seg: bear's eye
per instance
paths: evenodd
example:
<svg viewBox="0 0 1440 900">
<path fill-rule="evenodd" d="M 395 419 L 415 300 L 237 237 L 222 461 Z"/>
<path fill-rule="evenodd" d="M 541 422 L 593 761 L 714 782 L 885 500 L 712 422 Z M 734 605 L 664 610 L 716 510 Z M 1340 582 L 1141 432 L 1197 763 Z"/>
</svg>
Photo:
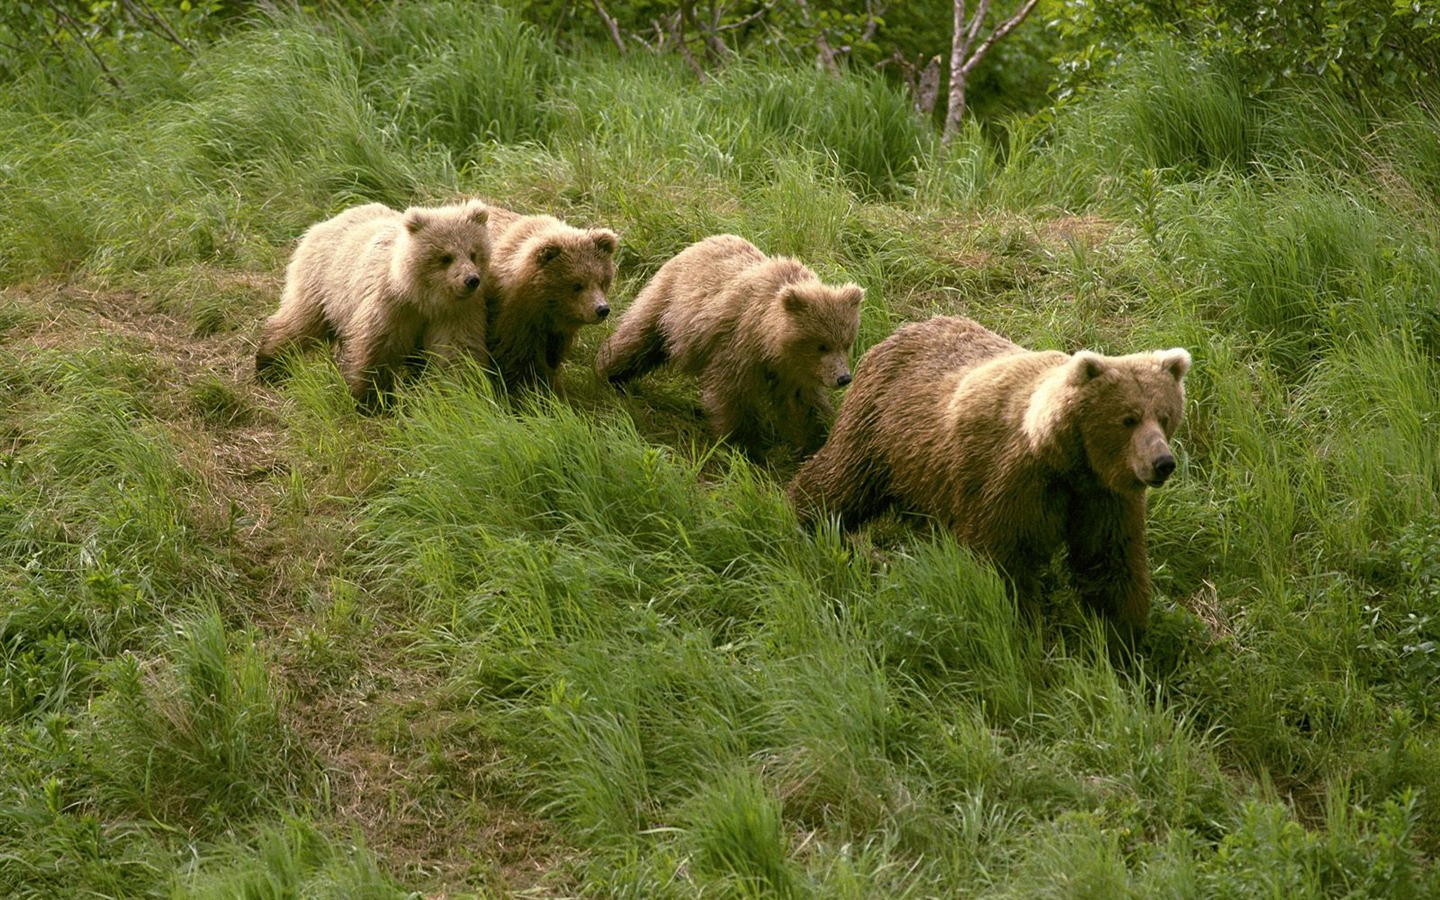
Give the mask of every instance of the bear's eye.
<svg viewBox="0 0 1440 900">
<path fill-rule="evenodd" d="M 583 284 L 577 282 L 572 285 L 572 288 L 575 293 L 580 293 L 583 289 Z"/>
<path fill-rule="evenodd" d="M 1131 415 L 1123 418 L 1122 425 L 1127 428 L 1133 428 L 1138 424 L 1138 420 L 1136 416 Z"/>
<path fill-rule="evenodd" d="M 830 350 L 829 344 L 821 343 L 818 348 L 819 352 L 822 354 L 828 353 Z"/>
<path fill-rule="evenodd" d="M 1159 418 L 1159 423 L 1163 430 L 1168 430 L 1170 421 L 1168 415 L 1161 415 Z"/>
<path fill-rule="evenodd" d="M 450 254 L 443 254 L 440 258 L 440 262 L 442 266 L 448 266 L 453 263 L 454 257 Z"/>
<path fill-rule="evenodd" d="M 472 263 L 477 261 L 477 254 L 473 252 L 469 254 L 469 258 Z"/>
</svg>

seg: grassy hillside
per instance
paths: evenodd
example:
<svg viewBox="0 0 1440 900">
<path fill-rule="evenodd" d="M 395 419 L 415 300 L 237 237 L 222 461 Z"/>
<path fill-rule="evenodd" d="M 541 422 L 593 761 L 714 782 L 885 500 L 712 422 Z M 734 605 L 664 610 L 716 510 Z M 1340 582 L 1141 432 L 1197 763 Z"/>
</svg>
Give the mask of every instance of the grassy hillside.
<svg viewBox="0 0 1440 900">
<path fill-rule="evenodd" d="M 265 20 L 189 58 L 144 47 L 114 70 L 122 90 L 80 71 L 35 68 L 0 94 L 0 887 L 4 897 L 437 897 L 1428 896 L 1440 891 L 1440 257 L 1440 113 L 1435 100 L 1364 115 L 1308 90 L 1248 101 L 1227 76 L 1161 48 L 1061 110 L 940 149 L 885 82 L 741 62 L 704 84 L 663 60 L 563 53 L 511 14 L 460 2 L 404 4 L 362 21 Z M 672 254 L 702 236 L 728 230 L 868 289 L 857 355 L 901 324 L 937 313 L 964 313 L 1028 346 L 1120 353 L 1181 344 L 1196 356 L 1176 476 L 1152 497 L 1149 533 L 1157 593 L 1150 631 L 1133 666 L 1113 668 L 1097 630 L 1058 581 L 1042 627 L 1020 625 L 1002 583 L 945 536 L 890 518 L 852 537 L 800 529 L 780 492 L 793 460 L 752 465 L 706 440 L 692 384 L 662 375 L 623 398 L 596 383 L 589 366 L 605 328 L 583 331 L 563 400 L 509 408 L 473 372 L 411 384 L 386 416 L 360 417 L 326 357 L 307 356 L 273 389 L 251 379 L 255 326 L 276 305 L 288 250 L 306 225 L 362 200 L 403 206 L 465 193 L 621 233 L 619 309 Z"/>
</svg>

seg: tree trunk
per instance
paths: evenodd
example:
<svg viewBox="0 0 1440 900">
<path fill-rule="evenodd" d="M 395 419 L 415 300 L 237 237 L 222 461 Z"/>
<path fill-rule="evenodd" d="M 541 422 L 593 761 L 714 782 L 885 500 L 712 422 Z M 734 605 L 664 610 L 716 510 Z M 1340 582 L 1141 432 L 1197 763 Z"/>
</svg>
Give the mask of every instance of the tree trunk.
<svg viewBox="0 0 1440 900">
<path fill-rule="evenodd" d="M 627 48 L 619 29 L 617 20 L 608 13 L 602 4 L 601 0 L 593 0 L 594 7 L 605 25 L 607 30 L 622 56 L 627 55 Z"/>
<path fill-rule="evenodd" d="M 933 114 L 938 97 L 940 80 L 941 64 L 941 56 L 936 53 L 919 73 L 914 95 L 914 106 L 916 113 L 929 121 Z"/>
<path fill-rule="evenodd" d="M 953 17 L 952 45 L 949 64 L 949 79 L 946 115 L 943 132 L 943 141 L 948 144 L 958 130 L 965 106 L 965 63 L 969 51 L 970 37 L 966 13 L 966 0 L 954 0 Z M 976 12 L 975 21 L 982 20 L 988 4 L 986 0 L 981 0 L 980 9 Z"/>
<path fill-rule="evenodd" d="M 989 4 L 989 0 L 981 0 L 973 16 L 966 22 L 965 0 L 955 0 L 948 100 L 943 136 L 944 143 L 948 144 L 958 132 L 965 109 L 965 87 L 968 76 L 975 66 L 979 64 L 998 41 L 1002 39 L 1031 13 L 1038 0 L 1027 0 L 976 47 L 975 40 L 979 35 Z"/>
</svg>

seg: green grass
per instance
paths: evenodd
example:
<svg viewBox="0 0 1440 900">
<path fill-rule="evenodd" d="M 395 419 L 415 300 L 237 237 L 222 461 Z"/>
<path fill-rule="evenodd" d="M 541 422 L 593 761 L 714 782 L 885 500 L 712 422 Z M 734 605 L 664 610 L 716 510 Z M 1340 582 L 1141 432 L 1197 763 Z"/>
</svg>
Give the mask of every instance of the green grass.
<svg viewBox="0 0 1440 900">
<path fill-rule="evenodd" d="M 739 59 L 701 84 L 677 60 L 558 45 L 511 10 L 455 3 L 410 3 L 321 22 L 297 12 L 239 24 L 196 56 L 117 60 L 127 91 L 113 92 L 81 66 L 28 73 L 0 97 L 0 827 L 0 894 L 7 896 L 592 896 L 641 897 L 1428 896 L 1439 890 L 1440 428 L 1440 172 L 1433 99 L 1355 111 L 1314 86 L 1246 98 L 1227 75 L 1170 48 L 1139 51 L 1113 82 L 1032 119 L 971 126 L 943 149 L 884 80 Z M 964 313 L 1030 346 L 1122 352 L 1181 345 L 1195 356 L 1175 479 L 1151 496 L 1148 537 L 1157 593 L 1149 633 L 1130 664 L 1112 664 L 1101 632 L 1059 578 L 1039 625 L 1023 623 L 996 574 L 942 533 L 889 517 L 852 536 L 800 528 L 781 493 L 794 460 L 747 461 L 708 440 L 692 382 L 661 373 L 624 397 L 597 383 L 588 365 L 610 325 L 582 330 L 560 399 L 511 406 L 469 371 L 409 384 L 383 416 L 361 417 L 323 353 L 296 356 L 275 388 L 251 379 L 255 324 L 275 307 L 288 251 L 307 224 L 357 201 L 436 202 L 461 192 L 621 232 L 619 309 L 670 256 L 705 235 L 729 230 L 868 289 L 857 355 L 902 324 L 937 313 Z"/>
</svg>

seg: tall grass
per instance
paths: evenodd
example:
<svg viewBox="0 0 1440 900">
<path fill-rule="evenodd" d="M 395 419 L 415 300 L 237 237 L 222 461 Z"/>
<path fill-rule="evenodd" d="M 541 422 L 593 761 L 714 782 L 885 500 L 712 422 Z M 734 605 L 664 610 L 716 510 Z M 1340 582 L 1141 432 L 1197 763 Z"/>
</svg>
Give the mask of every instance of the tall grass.
<svg viewBox="0 0 1440 900">
<path fill-rule="evenodd" d="M 558 50 L 515 12 L 503 7 L 453 2 L 399 4 L 362 33 L 345 35 L 357 45 L 366 87 L 416 145 L 438 141 L 463 160 L 485 142 L 511 143 L 546 140 L 550 131 L 545 99 L 554 91 L 560 65 Z"/>
<path fill-rule="evenodd" d="M 1147 172 L 1163 171 L 1167 177 L 1186 181 L 1219 173 L 1248 173 L 1257 162 L 1257 145 L 1264 128 L 1257 102 L 1243 97 L 1233 73 L 1164 46 L 1141 51 L 1119 73 L 1116 84 L 1101 95 L 1076 99 L 1060 116 L 1008 123 L 1006 152 L 1011 163 L 1004 178 L 994 180 L 987 194 L 1010 205 L 1054 204 L 1069 208 L 1084 208 L 1101 201 L 1124 203 L 1135 196 L 1135 183 Z M 976 171 L 974 153 L 952 155 L 946 166 Z"/>
<path fill-rule="evenodd" d="M 340 40 L 301 20 L 280 20 L 277 27 L 241 34 L 215 48 L 188 76 L 194 99 L 167 114 L 187 141 L 194 145 L 222 179 L 238 183 L 253 199 L 306 222 L 317 213 L 367 200 L 403 206 L 426 184 L 454 182 L 449 159 L 403 142 L 392 117 L 381 114 L 362 89 L 360 65 Z"/>
<path fill-rule="evenodd" d="M 363 841 L 336 841 L 319 832 L 303 819 L 291 819 L 260 829 L 253 840 L 228 842 L 181 877 L 171 895 L 186 900 L 219 900 L 236 897 L 293 896 L 365 900 L 400 900 L 411 895 L 385 874 Z"/>
<path fill-rule="evenodd" d="M 155 418 L 156 392 L 149 363 L 113 345 L 9 360 L 12 425 L 20 434 L 45 434 L 45 441 L 29 443 L 9 457 L 6 468 L 5 544 L 9 558 L 30 562 L 33 582 L 44 586 L 61 572 L 80 580 L 113 578 L 136 587 L 154 603 L 207 583 L 222 583 L 229 577 L 224 563 L 207 545 L 194 512 L 204 495 L 204 486 L 177 461 L 177 450 Z"/>
<path fill-rule="evenodd" d="M 762 182 L 774 169 L 772 160 L 798 154 L 832 157 L 853 188 L 865 193 L 893 194 L 915 171 L 928 139 L 903 96 L 879 78 L 868 76 L 837 80 L 801 69 L 737 66 L 697 86 L 679 67 L 645 63 L 617 74 L 609 66 L 592 63 L 578 68 L 571 81 L 553 99 L 562 121 L 555 134 L 562 143 L 592 144 L 620 172 L 637 171 L 642 182 L 675 166 L 706 176 Z"/>
<path fill-rule="evenodd" d="M 701 96 L 702 128 L 714 134 L 729 134 L 730 154 L 742 159 L 764 159 L 773 153 L 775 143 L 794 142 L 811 153 L 834 154 L 843 171 L 855 177 L 860 190 L 890 192 L 913 174 L 928 138 L 904 97 L 877 75 L 861 72 L 847 79 L 831 79 L 822 73 L 790 70 L 773 73 L 762 68 L 739 67 L 711 82 Z"/>
<path fill-rule="evenodd" d="M 717 877 L 736 891 L 792 891 L 801 882 L 770 819 L 777 810 L 804 827 L 838 835 L 890 834 L 898 847 L 937 858 L 954 871 L 980 871 L 993 849 L 969 838 L 970 857 L 948 847 L 960 826 L 942 811 L 979 776 L 1027 818 L 1105 795 L 1087 784 L 1085 772 L 1107 772 L 1125 815 L 1138 828 L 1210 828 L 1232 799 L 1216 759 L 1216 736 L 1199 732 L 1192 716 L 1085 657 L 1052 660 L 1023 634 L 997 583 L 955 549 L 930 546 L 874 570 L 833 535 L 746 548 L 793 527 L 786 516 L 750 517 L 742 530 L 727 522 L 751 488 L 747 476 L 698 494 L 688 466 L 641 442 L 625 421 L 594 423 L 559 406 L 509 415 L 485 395 L 439 393 L 414 405 L 395 431 L 414 472 L 374 505 L 368 554 L 380 571 L 425 601 L 419 612 L 424 655 L 456 660 L 455 692 L 499 720 L 497 735 L 526 768 L 537 808 L 558 820 L 608 868 L 639 853 L 657 865 L 675 853 L 698 853 L 697 886 Z M 951 703 L 986 710 L 983 722 L 959 730 L 943 709 Z"/>
<path fill-rule="evenodd" d="M 153 669 L 131 654 L 116 660 L 106 678 L 106 691 L 97 705 L 99 790 L 101 801 L 141 817 L 219 828 L 236 818 L 242 820 L 277 807 L 304 806 L 316 774 L 305 765 L 303 750 L 288 730 L 263 657 L 250 639 L 242 635 L 233 650 L 229 632 L 214 611 L 178 618 L 165 662 Z"/>
<path fill-rule="evenodd" d="M 249 21 L 169 79 L 174 60 L 132 61 L 127 81 L 164 83 L 152 96 L 118 95 L 66 73 L 27 74 L 0 98 L 0 592 L 0 893 L 16 896 L 525 894 L 631 896 L 1426 896 L 1437 888 L 1440 493 L 1440 312 L 1432 106 L 1353 110 L 1319 89 L 1245 98 L 1226 72 L 1170 48 L 1135 54 L 1114 81 L 1041 116 L 967 131 L 941 149 L 884 80 L 738 59 L 701 84 L 677 60 L 580 48 L 565 56 L 511 8 L 418 2 L 321 22 L 300 12 Z M 966 313 L 1034 348 L 1115 352 L 1184 345 L 1195 355 L 1175 480 L 1150 496 L 1148 538 L 1156 591 L 1149 635 L 1120 666 L 1061 578 L 1036 624 L 1021 620 L 995 571 L 925 524 L 888 516 L 856 535 L 800 528 L 779 490 L 794 461 L 751 464 L 708 439 L 692 382 L 664 374 L 623 397 L 596 382 L 586 365 L 606 328 L 584 331 L 560 398 L 517 403 L 492 395 L 478 372 L 423 376 L 376 417 L 359 416 L 325 353 L 295 356 L 277 387 L 250 384 L 250 329 L 266 313 L 294 235 L 351 202 L 444 200 L 461 192 L 622 232 L 618 308 L 687 243 L 726 230 L 868 288 L 857 355 L 903 323 L 937 313 Z"/>
</svg>

